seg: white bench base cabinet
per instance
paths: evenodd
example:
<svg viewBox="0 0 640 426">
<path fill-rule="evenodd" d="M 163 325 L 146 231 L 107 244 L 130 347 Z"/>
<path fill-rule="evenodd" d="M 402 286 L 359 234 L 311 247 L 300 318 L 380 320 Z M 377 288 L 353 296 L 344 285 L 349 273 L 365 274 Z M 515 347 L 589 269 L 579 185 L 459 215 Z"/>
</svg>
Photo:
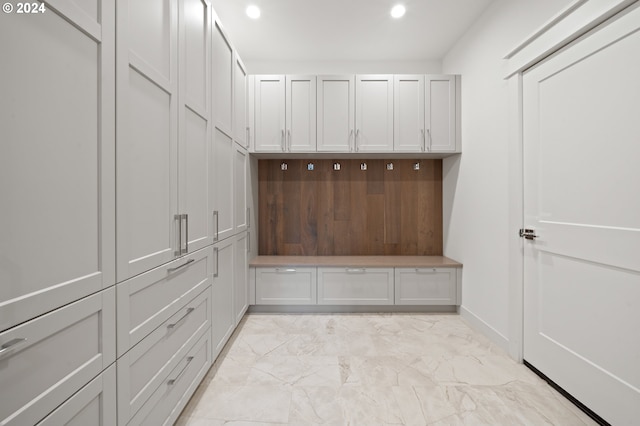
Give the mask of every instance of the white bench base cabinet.
<svg viewBox="0 0 640 426">
<path fill-rule="evenodd" d="M 295 305 L 316 304 L 317 298 L 317 287 L 316 268 L 283 268 L 260 268 L 255 271 L 256 281 L 255 296 L 256 304 L 269 305 Z"/>
<path fill-rule="evenodd" d="M 318 304 L 325 305 L 394 305 L 394 268 L 318 268 Z"/>
<path fill-rule="evenodd" d="M 459 269 L 455 268 L 395 268 L 395 305 L 459 305 L 457 283 L 458 281 L 457 276 Z"/>
</svg>

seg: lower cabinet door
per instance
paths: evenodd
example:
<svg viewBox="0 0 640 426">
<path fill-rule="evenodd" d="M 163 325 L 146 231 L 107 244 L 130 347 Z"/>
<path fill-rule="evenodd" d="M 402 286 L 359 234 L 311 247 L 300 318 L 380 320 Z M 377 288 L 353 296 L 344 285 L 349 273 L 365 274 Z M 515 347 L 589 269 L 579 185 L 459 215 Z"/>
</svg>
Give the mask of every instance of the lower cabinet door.
<svg viewBox="0 0 640 426">
<path fill-rule="evenodd" d="M 33 425 L 40 421 L 115 361 L 115 289 L 112 287 L 10 329 L 0 334 L 0 425 Z"/>
<path fill-rule="evenodd" d="M 317 283 L 316 268 L 304 268 L 283 267 L 279 268 L 256 268 L 256 305 L 299 305 L 316 304 L 317 300 Z"/>
<path fill-rule="evenodd" d="M 176 420 L 206 374 L 211 364 L 211 348 L 210 333 L 205 333 L 179 361 L 175 367 L 133 418 L 128 425 L 147 425 L 151 426 L 172 425 Z"/>
<path fill-rule="evenodd" d="M 116 366 L 112 365 L 40 422 L 36 426 L 114 426 L 116 423 Z"/>
<path fill-rule="evenodd" d="M 395 272 L 395 305 L 457 305 L 457 291 L 456 268 L 397 268 Z"/>
<path fill-rule="evenodd" d="M 170 371 L 175 368 L 188 351 L 190 347 L 206 333 L 210 333 L 211 316 L 210 289 L 206 287 L 205 291 L 189 302 L 180 310 L 124 355 L 117 360 L 118 387 L 118 416 L 119 424 L 126 424 L 144 404 L 169 375 Z"/>
<path fill-rule="evenodd" d="M 234 246 L 235 238 L 230 238 L 219 243 L 214 246 L 214 268 L 212 283 L 212 342 L 213 346 L 212 351 L 214 360 L 217 357 L 232 334 L 235 327 L 234 300 Z"/>
<path fill-rule="evenodd" d="M 327 305 L 394 305 L 394 268 L 318 268 L 318 304 Z"/>
</svg>

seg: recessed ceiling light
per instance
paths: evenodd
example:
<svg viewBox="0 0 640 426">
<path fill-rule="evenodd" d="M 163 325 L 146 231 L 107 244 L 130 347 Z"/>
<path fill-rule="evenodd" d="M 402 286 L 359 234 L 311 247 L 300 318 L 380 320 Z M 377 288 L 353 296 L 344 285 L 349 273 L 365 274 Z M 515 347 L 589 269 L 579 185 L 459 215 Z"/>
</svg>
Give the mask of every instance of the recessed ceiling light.
<svg viewBox="0 0 640 426">
<path fill-rule="evenodd" d="M 260 9 L 256 6 L 255 5 L 251 5 L 246 8 L 246 15 L 252 19 L 257 19 L 260 17 L 261 13 Z"/>
<path fill-rule="evenodd" d="M 399 18 L 405 15 L 406 9 L 403 5 L 399 4 L 397 5 L 396 5 L 392 8 L 390 13 L 393 18 Z"/>
</svg>

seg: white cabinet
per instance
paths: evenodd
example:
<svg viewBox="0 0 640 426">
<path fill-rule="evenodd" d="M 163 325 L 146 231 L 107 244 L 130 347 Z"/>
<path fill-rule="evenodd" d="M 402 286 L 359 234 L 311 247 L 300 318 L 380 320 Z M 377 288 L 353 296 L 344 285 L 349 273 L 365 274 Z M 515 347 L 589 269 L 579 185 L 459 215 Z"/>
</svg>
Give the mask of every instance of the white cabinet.
<svg viewBox="0 0 640 426">
<path fill-rule="evenodd" d="M 234 168 L 236 151 L 236 147 L 231 137 L 215 127 L 213 143 L 214 157 L 213 161 L 214 167 L 213 174 L 214 178 L 212 183 L 214 191 L 213 214 L 213 229 L 214 241 L 221 241 L 235 234 L 234 219 Z"/>
<path fill-rule="evenodd" d="M 234 89 L 233 98 L 234 112 L 233 116 L 234 126 L 234 140 L 240 145 L 245 148 L 249 148 L 249 135 L 248 112 L 248 78 L 245 65 L 234 50 Z"/>
<path fill-rule="evenodd" d="M 233 50 L 232 46 L 220 22 L 216 18 L 212 30 L 212 62 L 213 84 L 213 113 L 215 126 L 227 135 L 233 137 L 233 94 L 234 90 L 233 83 L 233 76 L 235 68 Z"/>
<path fill-rule="evenodd" d="M 254 130 L 254 147 L 256 152 L 283 152 L 286 150 L 285 143 L 285 75 L 260 75 L 255 77 L 254 110 Z"/>
<path fill-rule="evenodd" d="M 393 101 L 393 75 L 356 75 L 355 135 L 355 152 L 388 152 L 393 151 L 394 122 Z"/>
<path fill-rule="evenodd" d="M 282 267 L 277 268 L 255 268 L 255 290 L 256 304 L 261 305 L 300 305 L 316 304 L 317 300 L 317 277 L 316 268 Z"/>
<path fill-rule="evenodd" d="M 234 209 L 234 223 L 235 233 L 246 231 L 248 225 L 249 213 L 247 208 L 249 193 L 248 189 L 249 161 L 248 151 L 240 146 L 235 146 L 234 159 L 233 165 L 234 171 L 233 187 Z"/>
<path fill-rule="evenodd" d="M 0 195 L 3 207 L 0 211 L 0 327 L 1 331 L 115 284 L 115 147 L 114 6 L 113 2 L 101 2 L 94 6 L 94 14 L 75 14 L 71 8 L 47 8 L 46 13 L 35 15 L 4 15 L 0 27 L 0 49 L 3 58 L 0 85 L 0 121 L 2 153 L 0 157 Z"/>
<path fill-rule="evenodd" d="M 354 148 L 355 93 L 355 79 L 353 75 L 331 76 L 317 76 L 317 152 L 351 152 Z"/>
<path fill-rule="evenodd" d="M 395 273 L 395 305 L 458 305 L 457 298 L 457 268 L 396 268 Z"/>
<path fill-rule="evenodd" d="M 0 333 L 0 400 L 0 425 L 27 425 L 36 424 L 115 361 L 115 287 L 107 289 Z"/>
<path fill-rule="evenodd" d="M 234 274 L 235 270 L 234 255 L 235 240 L 231 238 L 214 245 L 214 265 L 212 277 L 212 349 L 213 359 L 216 358 L 232 334 L 235 327 L 234 304 Z"/>
<path fill-rule="evenodd" d="M 317 303 L 321 305 L 394 305 L 394 268 L 332 268 L 318 267 L 318 290 Z"/>
<path fill-rule="evenodd" d="M 248 253 L 249 245 L 248 233 L 244 232 L 236 236 L 234 259 L 234 265 L 235 269 L 234 274 L 234 308 L 235 324 L 238 324 L 247 310 L 249 303 L 249 288 L 248 265 Z"/>
<path fill-rule="evenodd" d="M 456 111 L 457 107 L 456 84 L 457 79 L 455 75 L 427 75 L 425 83 L 425 91 L 426 106 L 425 110 L 426 118 L 426 148 L 428 152 L 454 152 L 459 149 L 456 143 Z"/>
<path fill-rule="evenodd" d="M 425 92 L 424 87 L 425 75 L 394 75 L 394 151 L 399 152 L 424 152 L 426 148 L 425 145 L 426 138 L 425 125 Z"/>
<path fill-rule="evenodd" d="M 64 403 L 40 422 L 36 426 L 57 426 L 61 425 L 70 426 L 84 426 L 88 425 L 99 426 L 112 426 L 117 424 L 116 419 L 117 406 L 116 403 L 116 368 L 113 364 L 101 374 L 90 382 Z"/>
<path fill-rule="evenodd" d="M 285 102 L 286 108 L 286 139 L 285 143 L 287 152 L 316 152 L 316 76 L 286 75 L 286 98 Z"/>
</svg>

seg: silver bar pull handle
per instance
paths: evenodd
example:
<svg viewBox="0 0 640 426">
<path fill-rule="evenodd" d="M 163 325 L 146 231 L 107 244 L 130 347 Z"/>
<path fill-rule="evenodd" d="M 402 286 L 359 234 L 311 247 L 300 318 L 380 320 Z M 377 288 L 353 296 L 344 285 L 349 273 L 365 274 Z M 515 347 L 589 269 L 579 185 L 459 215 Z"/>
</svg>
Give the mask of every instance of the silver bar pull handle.
<svg viewBox="0 0 640 426">
<path fill-rule="evenodd" d="M 189 225 L 188 214 L 184 214 L 182 215 L 185 221 L 185 248 L 183 252 L 183 254 L 187 254 L 189 251 L 189 246 L 188 248 L 189 240 L 189 236 L 188 238 L 189 232 Z"/>
<path fill-rule="evenodd" d="M 352 142 L 354 134 L 354 130 L 352 129 L 351 128 L 349 135 L 348 143 L 349 147 L 349 152 L 351 152 L 353 151 Z"/>
<path fill-rule="evenodd" d="M 416 268 L 415 271 L 418 274 L 431 274 L 437 272 L 437 269 L 435 268 Z"/>
<path fill-rule="evenodd" d="M 251 208 L 249 207 L 247 207 L 246 212 L 247 217 L 246 221 L 247 225 L 247 228 L 250 228 L 251 226 L 251 217 L 250 212 L 251 214 Z"/>
<path fill-rule="evenodd" d="M 250 147 L 250 143 L 251 135 L 250 127 L 246 127 L 247 140 L 246 144 L 246 148 L 248 148 Z"/>
<path fill-rule="evenodd" d="M 176 267 L 169 268 L 167 269 L 167 273 L 172 273 L 196 261 L 194 260 L 196 259 L 189 259 L 188 261 L 183 264 Z"/>
<path fill-rule="evenodd" d="M 355 135 L 355 152 L 359 152 L 359 129 L 357 129 Z"/>
<path fill-rule="evenodd" d="M 219 212 L 217 211 L 213 211 L 213 215 L 215 219 L 215 228 L 214 241 L 218 241 L 219 239 Z"/>
<path fill-rule="evenodd" d="M 285 152 L 286 150 L 285 132 L 283 128 L 281 131 L 281 143 L 282 151 Z"/>
<path fill-rule="evenodd" d="M 177 249 L 174 253 L 175 256 L 180 256 L 182 253 L 182 215 L 178 214 L 175 214 L 173 219 L 177 221 L 178 230 L 177 228 L 178 234 Z"/>
<path fill-rule="evenodd" d="M 192 313 L 195 309 L 196 308 L 190 307 L 189 307 L 184 315 L 174 323 L 166 325 L 169 330 L 173 329 L 179 324 L 186 319 L 188 315 Z"/>
<path fill-rule="evenodd" d="M 171 379 L 167 381 L 167 385 L 172 386 L 177 382 L 184 373 L 188 367 L 190 363 L 194 358 L 193 356 L 189 356 L 191 357 L 187 357 L 187 362 L 185 366 L 178 374 L 174 379 Z"/>
<path fill-rule="evenodd" d="M 366 269 L 364 268 L 347 268 L 346 271 L 348 273 L 365 273 L 366 271 Z"/>
<path fill-rule="evenodd" d="M 0 358 L 4 357 L 3 356 L 8 354 L 19 347 L 20 345 L 25 343 L 28 340 L 25 338 L 15 338 L 5 343 L 0 346 Z"/>
<path fill-rule="evenodd" d="M 277 268 L 276 271 L 276 273 L 295 273 L 296 271 L 296 269 L 294 268 Z"/>
<path fill-rule="evenodd" d="M 218 247 L 214 247 L 215 259 L 215 273 L 214 271 L 213 277 L 218 277 L 219 275 L 219 249 Z"/>
<path fill-rule="evenodd" d="M 288 146 L 288 151 L 291 152 L 291 132 L 288 128 L 287 132 Z"/>
<path fill-rule="evenodd" d="M 421 129 L 422 143 L 421 149 L 423 153 L 424 152 L 426 148 L 426 140 L 425 133 L 424 129 Z"/>
<path fill-rule="evenodd" d="M 250 253 L 251 251 L 251 236 L 250 231 L 247 231 L 247 253 Z"/>
<path fill-rule="evenodd" d="M 429 142 L 427 150 L 428 151 L 430 152 L 432 147 L 432 138 L 431 134 L 430 129 L 427 129 L 427 133 Z"/>
</svg>

